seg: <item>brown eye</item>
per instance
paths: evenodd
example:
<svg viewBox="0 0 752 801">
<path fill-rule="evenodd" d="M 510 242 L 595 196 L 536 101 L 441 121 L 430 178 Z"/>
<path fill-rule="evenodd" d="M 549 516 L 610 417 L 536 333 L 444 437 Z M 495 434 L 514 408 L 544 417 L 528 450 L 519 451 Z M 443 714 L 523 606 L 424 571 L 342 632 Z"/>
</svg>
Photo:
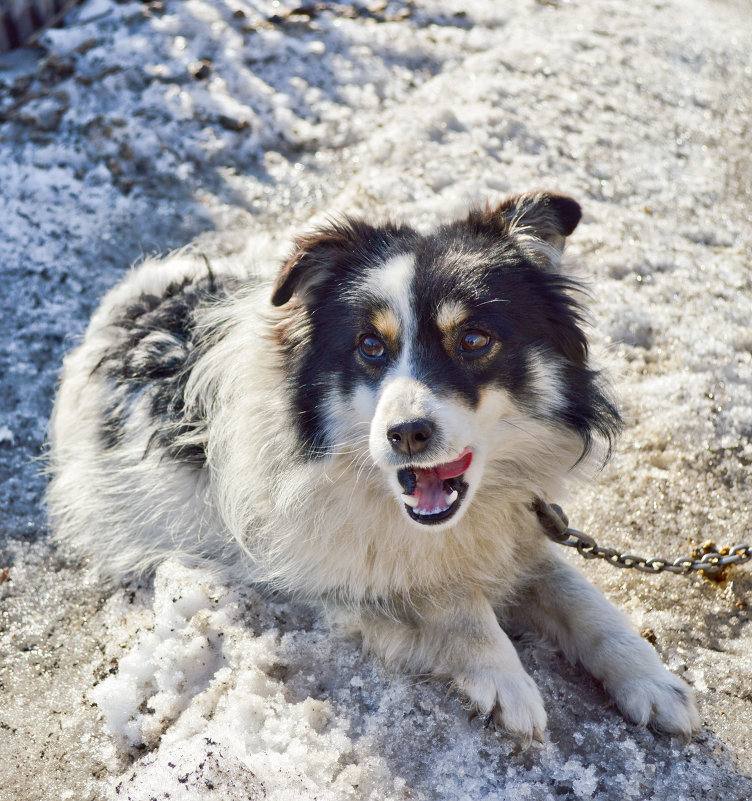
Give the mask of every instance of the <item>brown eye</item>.
<svg viewBox="0 0 752 801">
<path fill-rule="evenodd" d="M 483 350 L 489 346 L 491 342 L 491 337 L 483 332 L 476 330 L 465 332 L 461 340 L 460 345 L 462 352 L 478 352 Z"/>
<path fill-rule="evenodd" d="M 385 355 L 386 351 L 384 343 L 378 338 L 372 335 L 366 335 L 360 338 L 359 347 L 359 352 L 365 359 L 372 360 L 376 360 L 380 359 Z"/>
</svg>

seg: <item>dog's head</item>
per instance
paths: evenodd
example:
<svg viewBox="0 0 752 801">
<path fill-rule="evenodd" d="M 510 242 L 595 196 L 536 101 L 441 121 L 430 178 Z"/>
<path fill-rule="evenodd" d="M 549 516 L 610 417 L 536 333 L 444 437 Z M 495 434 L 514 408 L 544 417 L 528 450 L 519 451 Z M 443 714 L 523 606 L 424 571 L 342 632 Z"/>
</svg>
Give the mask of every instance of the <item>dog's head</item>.
<svg viewBox="0 0 752 801">
<path fill-rule="evenodd" d="M 559 269 L 564 242 L 580 221 L 580 206 L 571 198 L 543 193 L 515 196 L 493 209 L 479 210 L 426 236 L 400 224 L 373 226 L 353 219 L 331 225 L 298 241 L 295 255 L 282 267 L 271 301 L 289 311 L 280 328 L 301 439 L 307 458 L 330 454 L 353 454 L 352 468 L 364 481 L 373 480 L 360 460 L 366 454 L 383 473 L 405 513 L 417 525 L 451 526 L 459 520 L 483 481 L 489 462 L 524 460 L 524 433 L 540 438 L 541 432 L 567 430 L 580 435 L 583 454 L 597 435 L 610 443 L 619 426 L 618 413 L 599 387 L 596 374 L 589 369 L 580 306 L 572 295 L 577 286 Z"/>
</svg>

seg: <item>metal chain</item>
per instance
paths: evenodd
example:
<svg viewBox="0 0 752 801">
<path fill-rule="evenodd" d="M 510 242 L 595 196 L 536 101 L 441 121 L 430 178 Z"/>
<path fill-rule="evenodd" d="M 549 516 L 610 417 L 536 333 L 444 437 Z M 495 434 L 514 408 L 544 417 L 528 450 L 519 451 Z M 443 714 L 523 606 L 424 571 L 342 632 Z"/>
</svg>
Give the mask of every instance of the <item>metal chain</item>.
<svg viewBox="0 0 752 801">
<path fill-rule="evenodd" d="M 594 539 L 579 531 L 569 527 L 567 517 L 559 505 L 549 504 L 537 497 L 532 502 L 532 509 L 537 515 L 543 531 L 553 541 L 559 544 L 576 548 L 585 559 L 601 558 L 617 567 L 634 569 L 651 574 L 666 572 L 688 575 L 694 571 L 701 571 L 711 577 L 720 578 L 723 570 L 730 565 L 744 563 L 752 560 L 752 545 L 747 544 L 717 550 L 713 543 L 707 542 L 699 549 L 695 549 L 691 556 L 681 557 L 673 561 L 662 558 L 647 558 L 630 554 L 623 554 L 615 549 L 598 545 Z"/>
</svg>

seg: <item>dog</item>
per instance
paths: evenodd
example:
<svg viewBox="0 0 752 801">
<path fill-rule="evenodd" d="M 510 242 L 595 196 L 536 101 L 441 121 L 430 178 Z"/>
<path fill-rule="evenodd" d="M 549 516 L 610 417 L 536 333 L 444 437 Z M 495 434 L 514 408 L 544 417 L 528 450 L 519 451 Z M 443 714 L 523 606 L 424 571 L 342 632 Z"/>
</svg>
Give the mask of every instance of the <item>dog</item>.
<svg viewBox="0 0 752 801">
<path fill-rule="evenodd" d="M 51 423 L 49 513 L 59 540 L 85 555 L 103 576 L 118 579 L 147 572 L 166 556 L 227 567 L 229 575 L 277 587 L 323 607 L 337 626 L 360 634 L 365 647 L 392 666 L 449 680 L 477 712 L 524 743 L 545 738 L 546 714 L 540 693 L 522 665 L 508 634 L 528 630 L 551 641 L 600 681 L 628 721 L 689 737 L 700 724 L 690 687 L 664 668 L 652 647 L 630 629 L 623 615 L 554 551 L 532 510 L 533 498 L 556 499 L 590 464 L 606 460 L 622 423 L 600 373 L 590 367 L 580 286 L 562 266 L 563 245 L 581 220 L 581 207 L 570 197 L 542 192 L 514 196 L 424 234 L 407 225 L 340 218 L 300 237 L 273 282 L 255 274 L 244 258 L 185 251 L 144 263 L 106 296 L 79 345 L 65 360 Z"/>
</svg>

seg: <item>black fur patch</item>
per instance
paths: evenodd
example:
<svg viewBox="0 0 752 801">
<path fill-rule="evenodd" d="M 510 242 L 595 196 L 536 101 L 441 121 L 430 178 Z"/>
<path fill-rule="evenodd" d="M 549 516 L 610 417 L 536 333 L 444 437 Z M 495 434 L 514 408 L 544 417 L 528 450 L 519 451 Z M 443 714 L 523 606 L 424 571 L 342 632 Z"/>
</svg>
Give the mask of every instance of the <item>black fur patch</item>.
<svg viewBox="0 0 752 801">
<path fill-rule="evenodd" d="M 147 397 L 149 414 L 156 426 L 147 449 L 158 446 L 176 460 L 199 467 L 205 465 L 206 455 L 203 443 L 185 442 L 185 436 L 200 434 L 205 427 L 205 421 L 186 411 L 184 392 L 193 365 L 203 350 L 202 340 L 196 329 L 195 313 L 199 307 L 219 302 L 241 286 L 237 279 L 214 276 L 209 268 L 208 275 L 197 280 L 188 279 L 170 284 L 161 295 L 144 294 L 134 303 L 127 307 L 111 325 L 121 332 L 119 344 L 105 355 L 94 370 L 105 377 L 113 388 L 112 398 L 104 417 L 101 433 L 104 446 L 111 449 L 121 442 L 131 407 L 136 400 Z"/>
<path fill-rule="evenodd" d="M 289 300 L 300 282 L 307 283 L 306 304 L 292 308 L 291 335 L 284 338 L 282 346 L 286 363 L 289 391 L 293 401 L 294 424 L 298 427 L 303 451 L 309 458 L 327 454 L 324 396 L 334 385 L 346 393 L 359 381 L 379 382 L 380 371 L 371 369 L 356 358 L 357 336 L 364 330 L 372 313 L 383 301 L 361 295 L 363 277 L 367 270 L 400 254 L 408 252 L 417 235 L 407 227 L 389 225 L 376 228 L 360 221 L 345 221 L 303 241 L 301 249 L 283 269 L 272 301 L 278 305 Z"/>
<path fill-rule="evenodd" d="M 481 230 L 474 230 L 463 221 L 442 229 L 424 241 L 416 253 L 416 268 L 412 290 L 418 317 L 418 353 L 425 380 L 432 387 L 442 387 L 465 398 L 473 406 L 478 402 L 480 390 L 486 386 L 500 386 L 531 409 L 535 404 L 534 388 L 529 373 L 529 353 L 550 354 L 563 369 L 564 407 L 558 413 L 562 424 L 577 431 L 583 442 L 583 456 L 591 449 L 594 434 L 603 437 L 610 447 L 621 426 L 618 411 L 599 385 L 597 373 L 587 368 L 588 344 L 582 328 L 584 312 L 571 294 L 579 288 L 575 282 L 555 271 L 549 271 L 529 262 L 515 244 L 514 237 L 500 239 Z M 501 343 L 492 358 L 474 360 L 450 358 L 441 342 L 438 330 L 432 319 L 438 304 L 447 299 L 460 301 L 472 314 L 463 325 L 464 330 L 479 329 L 490 333 Z"/>
</svg>

